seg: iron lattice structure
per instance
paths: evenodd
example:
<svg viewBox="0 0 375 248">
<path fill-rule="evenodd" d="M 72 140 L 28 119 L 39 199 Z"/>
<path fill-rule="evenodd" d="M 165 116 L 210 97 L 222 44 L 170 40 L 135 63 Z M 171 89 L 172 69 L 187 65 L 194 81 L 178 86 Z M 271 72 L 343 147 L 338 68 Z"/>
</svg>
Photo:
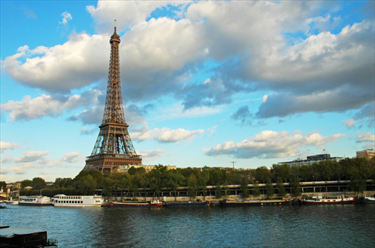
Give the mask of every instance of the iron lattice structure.
<svg viewBox="0 0 375 248">
<path fill-rule="evenodd" d="M 88 170 L 92 169 L 99 170 L 103 172 L 116 172 L 119 166 L 133 164 L 142 164 L 142 160 L 141 156 L 137 154 L 132 143 L 128 130 L 129 125 L 126 123 L 123 104 L 120 74 L 120 68 L 119 51 L 120 37 L 116 32 L 116 26 L 110 40 L 111 50 L 107 90 L 106 99 L 102 123 L 99 127 L 100 131 L 91 155 L 86 160 L 86 164 L 83 170 Z"/>
</svg>

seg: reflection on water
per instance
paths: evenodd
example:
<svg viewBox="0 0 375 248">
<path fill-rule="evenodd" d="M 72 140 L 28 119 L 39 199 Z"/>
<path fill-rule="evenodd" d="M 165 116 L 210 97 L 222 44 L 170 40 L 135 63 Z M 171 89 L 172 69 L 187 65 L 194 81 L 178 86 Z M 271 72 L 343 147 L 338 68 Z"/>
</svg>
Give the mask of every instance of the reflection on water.
<svg viewBox="0 0 375 248">
<path fill-rule="evenodd" d="M 299 206 L 281 207 L 191 208 L 66 208 L 43 207 L 13 206 L 8 205 L 8 209 L 1 209 L 1 223 L 15 227 L 23 227 L 48 230 L 48 238 L 58 239 L 59 247 L 73 246 L 100 247 L 201 247 L 225 246 L 238 247 L 280 247 L 284 246 L 301 247 L 321 247 L 325 246 L 342 247 L 373 246 L 375 241 L 375 205 Z"/>
</svg>

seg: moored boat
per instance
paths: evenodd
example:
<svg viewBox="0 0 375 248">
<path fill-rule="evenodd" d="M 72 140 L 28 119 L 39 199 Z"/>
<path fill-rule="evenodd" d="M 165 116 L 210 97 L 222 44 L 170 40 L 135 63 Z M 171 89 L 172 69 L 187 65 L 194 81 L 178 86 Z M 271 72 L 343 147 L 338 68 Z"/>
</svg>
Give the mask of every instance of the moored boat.
<svg viewBox="0 0 375 248">
<path fill-rule="evenodd" d="M 223 200 L 225 201 L 220 201 L 220 206 L 225 206 L 223 207 L 231 206 L 229 207 L 236 206 L 234 207 L 251 206 L 282 206 L 291 205 L 291 202 L 285 199 L 281 199 L 283 200 L 243 200 L 231 201 Z"/>
<path fill-rule="evenodd" d="M 352 197 L 339 196 L 335 198 L 329 197 L 331 198 L 317 198 L 305 199 L 301 199 L 301 203 L 306 204 L 314 205 L 317 204 L 346 204 L 355 203 L 356 201 L 356 199 Z"/>
<path fill-rule="evenodd" d="M 152 201 L 125 201 L 119 202 L 115 201 L 110 203 L 109 206 L 124 207 L 150 207 L 157 206 L 155 207 L 162 206 L 162 202 L 161 202 L 158 200 L 154 200 Z"/>
<path fill-rule="evenodd" d="M 364 197 L 364 203 L 369 204 L 367 203 L 374 204 L 375 204 L 375 197 Z"/>
<path fill-rule="evenodd" d="M 54 196 L 53 203 L 55 207 L 99 207 L 101 206 L 103 202 L 103 198 L 100 196 L 95 195 L 87 196 L 80 195 L 68 196 L 63 194 L 59 194 Z"/>
<path fill-rule="evenodd" d="M 18 205 L 18 201 L 16 201 L 11 198 L 8 199 L 10 200 L 6 200 L 5 203 L 8 204 L 14 205 Z"/>
<path fill-rule="evenodd" d="M 210 202 L 208 201 L 203 202 L 199 201 L 193 202 L 194 201 L 190 201 L 188 202 L 165 202 L 164 201 L 163 206 L 168 207 L 206 207 L 210 205 Z"/>
<path fill-rule="evenodd" d="M 53 204 L 50 200 L 50 197 L 39 195 L 41 196 L 20 196 L 19 198 L 18 205 L 37 206 L 53 206 Z"/>
</svg>

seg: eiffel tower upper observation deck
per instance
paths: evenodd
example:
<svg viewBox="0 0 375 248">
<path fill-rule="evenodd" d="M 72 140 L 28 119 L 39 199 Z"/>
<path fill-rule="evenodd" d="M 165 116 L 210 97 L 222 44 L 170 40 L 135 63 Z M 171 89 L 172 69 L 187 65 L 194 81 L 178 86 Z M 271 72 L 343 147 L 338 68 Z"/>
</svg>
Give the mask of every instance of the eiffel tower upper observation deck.
<svg viewBox="0 0 375 248">
<path fill-rule="evenodd" d="M 134 165 L 138 165 L 142 164 L 142 157 L 137 155 L 132 143 L 128 130 L 129 125 L 126 123 L 125 119 L 120 76 L 119 45 L 121 41 L 119 36 L 116 32 L 116 26 L 110 40 L 111 48 L 110 63 L 106 99 L 102 123 L 99 127 L 100 131 L 91 155 L 86 160 L 86 164 L 83 170 L 91 170 L 89 169 L 99 170 L 102 172 L 116 172 L 119 166 L 132 164 Z"/>
</svg>

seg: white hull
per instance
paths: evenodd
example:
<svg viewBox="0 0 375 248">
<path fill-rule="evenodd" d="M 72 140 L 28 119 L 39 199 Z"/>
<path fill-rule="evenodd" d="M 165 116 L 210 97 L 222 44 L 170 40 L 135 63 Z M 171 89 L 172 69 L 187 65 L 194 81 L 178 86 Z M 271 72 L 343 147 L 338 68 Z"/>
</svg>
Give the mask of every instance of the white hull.
<svg viewBox="0 0 375 248">
<path fill-rule="evenodd" d="M 346 197 L 348 198 L 342 197 L 343 198 L 338 197 L 340 198 L 328 198 L 314 199 L 300 200 L 305 204 L 341 204 L 354 203 L 355 201 L 356 200 L 352 197 Z"/>
<path fill-rule="evenodd" d="M 50 198 L 45 196 L 20 196 L 19 198 L 18 205 L 36 206 L 52 206 L 53 204 L 50 200 Z"/>
<path fill-rule="evenodd" d="M 56 195 L 54 198 L 53 203 L 55 207 L 99 207 L 103 204 L 103 200 L 101 196 L 72 196 L 60 195 Z"/>
</svg>

